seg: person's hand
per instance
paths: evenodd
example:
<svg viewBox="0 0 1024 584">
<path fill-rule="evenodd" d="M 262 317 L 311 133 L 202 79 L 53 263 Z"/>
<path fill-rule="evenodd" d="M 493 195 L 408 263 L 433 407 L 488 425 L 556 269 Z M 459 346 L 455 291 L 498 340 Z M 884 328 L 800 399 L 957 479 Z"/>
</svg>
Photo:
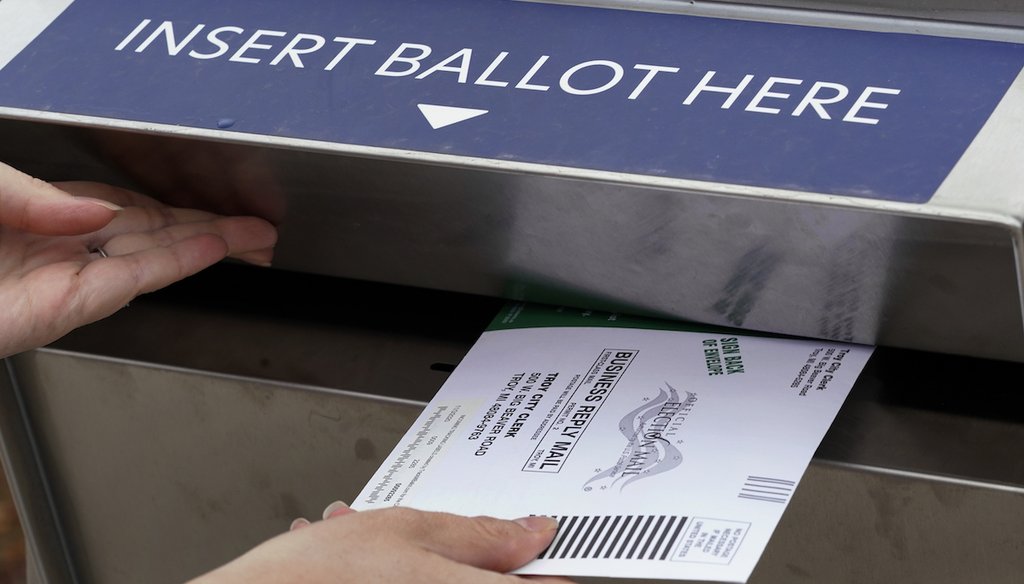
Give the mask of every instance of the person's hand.
<svg viewBox="0 0 1024 584">
<path fill-rule="evenodd" d="M 77 327 L 111 315 L 139 294 L 153 291 L 210 266 L 228 255 L 260 265 L 270 264 L 277 231 L 266 221 L 252 217 L 222 217 L 201 211 L 169 208 L 137 193 L 98 183 L 45 183 L 0 163 L 0 307 L 0 357 L 49 343 Z"/>
<path fill-rule="evenodd" d="M 290 531 L 268 541 L 232 562 L 195 580 L 191 584 L 275 584 L 286 583 L 321 584 L 517 584 L 573 584 L 564 578 L 534 576 L 522 577 L 506 574 L 536 557 L 552 542 L 558 523 L 547 517 L 533 517 L 510 521 L 486 517 L 466 517 L 397 507 L 356 513 L 341 504 L 334 504 L 325 511 L 325 520 L 312 523 L 297 519 Z"/>
</svg>

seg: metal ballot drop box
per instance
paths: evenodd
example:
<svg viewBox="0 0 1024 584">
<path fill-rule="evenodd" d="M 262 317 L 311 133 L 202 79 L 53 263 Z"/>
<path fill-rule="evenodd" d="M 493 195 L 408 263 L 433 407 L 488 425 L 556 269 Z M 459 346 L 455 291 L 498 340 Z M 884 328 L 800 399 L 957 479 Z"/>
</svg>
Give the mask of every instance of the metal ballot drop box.
<svg viewBox="0 0 1024 584">
<path fill-rule="evenodd" d="M 354 497 L 507 298 L 615 310 L 773 332 L 881 345 L 813 459 L 751 583 L 1015 583 L 1024 580 L 1024 325 L 1022 319 L 1024 140 L 1024 10 L 1002 0 L 819 0 L 521 2 L 452 0 L 377 2 L 114 2 L 110 0 L 3 0 L 0 4 L 0 159 L 47 180 L 100 180 L 147 192 L 169 204 L 266 217 L 281 227 L 274 269 L 227 262 L 154 294 L 45 348 L 6 359 L 0 393 L 2 455 L 28 539 L 32 583 L 178 583 L 220 564 L 335 500 Z"/>
</svg>

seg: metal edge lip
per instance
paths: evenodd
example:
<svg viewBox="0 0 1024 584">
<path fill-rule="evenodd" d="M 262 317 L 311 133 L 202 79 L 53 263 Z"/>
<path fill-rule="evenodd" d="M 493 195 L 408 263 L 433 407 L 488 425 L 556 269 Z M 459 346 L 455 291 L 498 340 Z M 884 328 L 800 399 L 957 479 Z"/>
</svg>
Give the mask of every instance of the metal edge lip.
<svg viewBox="0 0 1024 584">
<path fill-rule="evenodd" d="M 3 422 L 0 426 L 0 457 L 9 475 L 9 487 L 18 513 L 24 522 L 23 528 L 28 554 L 27 562 L 30 574 L 34 569 L 44 582 L 78 582 L 76 567 L 71 559 L 66 531 L 60 519 L 39 447 L 26 407 L 23 390 L 13 363 L 10 357 L 0 360 L 0 374 L 4 378 L 0 383 L 0 402 L 3 406 Z"/>
<path fill-rule="evenodd" d="M 929 474 L 925 472 L 904 470 L 859 463 L 845 462 L 814 457 L 811 462 L 819 464 L 853 471 L 880 474 L 913 480 L 933 482 L 937 482 L 964 487 L 998 491 L 1011 494 L 1024 495 L 1024 485 L 1018 485 L 997 481 L 989 482 L 941 474 Z"/>
<path fill-rule="evenodd" d="M 41 353 L 67 357 L 91 360 L 113 365 L 135 366 L 153 370 L 158 370 L 190 375 L 199 375 L 227 381 L 273 386 L 280 389 L 298 390 L 364 400 L 379 401 L 394 405 L 414 406 L 422 409 L 428 402 L 342 389 L 246 376 L 139 360 L 115 357 L 100 354 L 47 347 L 32 350 Z"/>
<path fill-rule="evenodd" d="M 1020 313 L 1022 317 L 1021 323 L 1022 331 L 1024 331 L 1024 234 L 1020 229 L 1011 234 L 1011 238 L 1015 260 L 1017 274 L 1018 294 L 1020 301 Z"/>
<path fill-rule="evenodd" d="M 902 13 L 887 15 L 834 10 L 762 5 L 738 2 L 662 0 L 635 0 L 631 2 L 624 0 L 513 0 L 522 3 L 548 4 L 668 14 L 797 25 L 870 32 L 909 34 L 1016 43 L 1024 43 L 1024 29 L 1011 26 L 938 20 L 912 16 Z"/>
<path fill-rule="evenodd" d="M 685 191 L 700 194 L 748 199 L 817 204 L 824 206 L 878 212 L 893 215 L 953 220 L 976 224 L 991 224 L 1003 227 L 1014 233 L 1020 233 L 1024 226 L 1013 216 L 987 211 L 973 211 L 923 203 L 909 203 L 763 187 L 654 176 L 475 157 L 331 142 L 269 135 L 196 128 L 85 115 L 50 112 L 0 106 L 0 117 L 25 121 L 40 121 L 96 129 L 111 129 L 181 138 L 203 138 L 225 143 L 327 154 L 340 154 L 372 159 L 393 160 L 504 173 L 515 172 L 562 179 L 591 180 L 637 187 Z"/>
</svg>

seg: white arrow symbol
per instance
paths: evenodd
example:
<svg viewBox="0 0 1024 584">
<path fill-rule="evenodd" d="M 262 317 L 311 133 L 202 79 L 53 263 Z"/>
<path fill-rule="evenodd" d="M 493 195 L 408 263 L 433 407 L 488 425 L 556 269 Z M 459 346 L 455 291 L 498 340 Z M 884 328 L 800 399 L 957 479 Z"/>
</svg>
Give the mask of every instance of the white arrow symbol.
<svg viewBox="0 0 1024 584">
<path fill-rule="evenodd" d="M 449 106 L 425 104 L 418 104 L 418 108 L 433 129 L 437 129 L 470 119 L 488 113 L 488 110 L 477 109 Z"/>
</svg>

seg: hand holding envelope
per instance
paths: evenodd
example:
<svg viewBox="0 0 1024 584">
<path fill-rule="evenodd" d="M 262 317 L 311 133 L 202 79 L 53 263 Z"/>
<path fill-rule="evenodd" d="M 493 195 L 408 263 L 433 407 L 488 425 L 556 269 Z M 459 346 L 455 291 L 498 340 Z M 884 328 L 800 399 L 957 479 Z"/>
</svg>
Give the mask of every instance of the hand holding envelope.
<svg viewBox="0 0 1024 584">
<path fill-rule="evenodd" d="M 525 582 L 525 578 L 506 573 L 527 563 L 548 546 L 555 534 L 556 522 L 545 517 L 527 517 L 513 522 L 487 517 L 467 517 L 402 508 L 391 508 L 377 511 L 327 513 L 326 519 L 302 527 L 268 541 L 231 563 L 197 580 L 191 584 L 267 584 L 293 581 L 308 584 L 363 584 L 367 582 L 433 584 L 510 584 Z M 572 584 L 566 579 L 554 577 L 532 577 L 529 582 L 539 584 Z"/>
<path fill-rule="evenodd" d="M 174 282 L 229 256 L 260 265 L 270 262 L 277 233 L 272 225 L 256 217 L 225 217 L 197 210 L 171 208 L 136 193 L 105 184 L 82 182 L 47 184 L 0 163 L 0 300 L 7 309 L 0 317 L 0 357 L 50 342 L 77 327 L 112 314 L 136 296 Z M 522 578 L 504 574 L 528 562 L 548 546 L 555 532 L 555 522 L 545 518 L 529 518 L 516 522 L 396 509 L 369 513 L 328 512 L 329 519 L 274 538 L 231 563 L 196 580 L 206 584 L 218 582 L 292 582 L 315 583 L 416 582 L 515 583 Z M 566 582 L 557 578 L 546 578 L 540 582 Z"/>
<path fill-rule="evenodd" d="M 549 515 L 559 519 L 558 534 L 537 559 L 518 571 L 531 574 L 743 582 L 750 576 L 815 450 L 871 354 L 872 348 L 827 341 L 771 337 L 681 323 L 538 305 L 510 304 L 497 316 L 353 504 L 362 511 L 409 506 L 436 511 L 503 516 Z"/>
</svg>

